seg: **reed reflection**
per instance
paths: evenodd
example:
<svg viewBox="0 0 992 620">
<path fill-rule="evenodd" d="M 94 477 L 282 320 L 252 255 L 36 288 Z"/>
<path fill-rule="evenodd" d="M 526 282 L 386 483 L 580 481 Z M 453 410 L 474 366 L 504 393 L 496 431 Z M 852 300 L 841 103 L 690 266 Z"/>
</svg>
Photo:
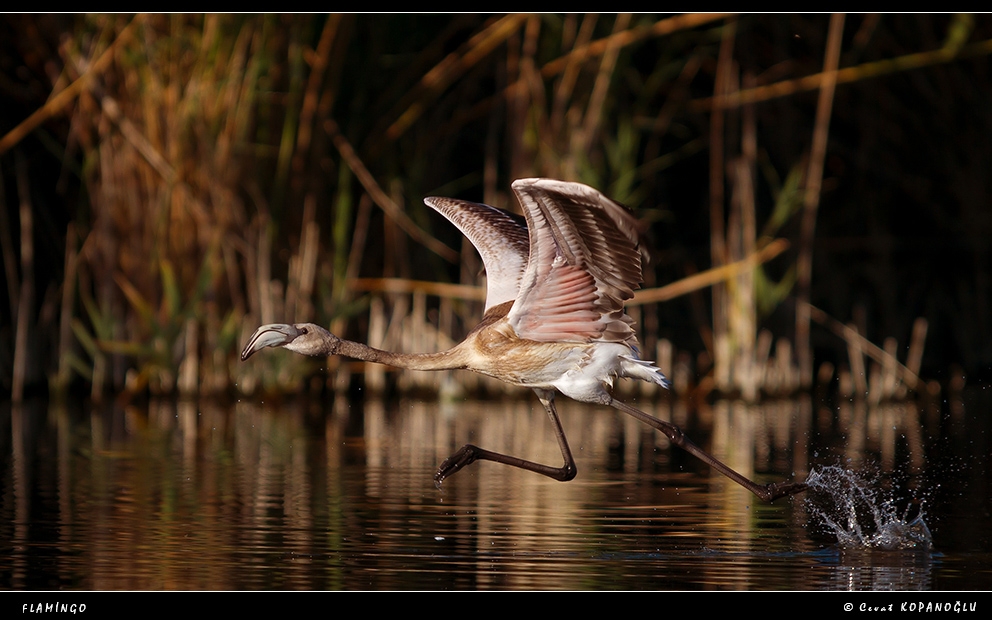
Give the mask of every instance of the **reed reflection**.
<svg viewBox="0 0 992 620">
<path fill-rule="evenodd" d="M 432 472 L 453 447 L 483 436 L 493 447 L 536 460 L 553 457 L 557 448 L 542 408 L 528 400 L 446 402 L 409 400 L 272 401 L 262 398 L 227 405 L 211 401 L 153 400 L 146 405 L 28 404 L 0 410 L 11 431 L 3 434 L 4 466 L 0 499 L 0 539 L 8 553 L 0 577 L 9 588 L 190 589 L 533 588 L 749 588 L 969 587 L 992 563 L 961 571 L 981 547 L 983 520 L 974 513 L 982 468 L 957 470 L 966 493 L 927 494 L 926 516 L 942 559 L 860 554 L 838 547 L 836 539 L 812 528 L 806 502 L 793 500 L 766 505 L 634 420 L 608 409 L 563 402 L 560 414 L 582 475 L 567 485 L 487 462 L 435 489 Z M 651 414 L 685 425 L 707 449 L 750 476 L 771 479 L 845 461 L 854 469 L 875 462 L 887 487 L 899 492 L 923 488 L 938 473 L 926 457 L 931 433 L 911 405 L 843 405 L 814 410 L 810 398 L 753 404 L 729 400 L 694 406 L 686 402 L 637 402 Z M 982 419 L 962 415 L 963 426 L 938 427 L 958 453 L 973 445 L 953 433 L 982 437 Z"/>
</svg>

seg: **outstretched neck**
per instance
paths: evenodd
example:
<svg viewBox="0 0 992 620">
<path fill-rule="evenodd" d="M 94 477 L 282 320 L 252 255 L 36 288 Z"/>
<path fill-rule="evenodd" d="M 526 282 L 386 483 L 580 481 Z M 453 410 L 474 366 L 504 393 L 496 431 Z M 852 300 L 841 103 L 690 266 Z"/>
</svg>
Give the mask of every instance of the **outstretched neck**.
<svg viewBox="0 0 992 620">
<path fill-rule="evenodd" d="M 246 346 L 242 354 L 243 361 L 260 349 L 267 347 L 282 347 L 300 354 L 318 357 L 337 355 L 414 370 L 443 370 L 467 368 L 470 357 L 463 343 L 445 352 L 420 354 L 404 354 L 381 350 L 359 343 L 341 339 L 320 326 L 310 323 L 292 325 L 282 324 L 269 324 L 259 327 Z"/>
<path fill-rule="evenodd" d="M 458 347 L 445 351 L 436 353 L 406 354 L 386 351 L 348 340 L 339 340 L 334 354 L 345 356 L 365 361 L 379 363 L 401 368 L 426 371 L 435 370 L 461 369 L 466 367 L 466 362 L 463 355 Z"/>
</svg>

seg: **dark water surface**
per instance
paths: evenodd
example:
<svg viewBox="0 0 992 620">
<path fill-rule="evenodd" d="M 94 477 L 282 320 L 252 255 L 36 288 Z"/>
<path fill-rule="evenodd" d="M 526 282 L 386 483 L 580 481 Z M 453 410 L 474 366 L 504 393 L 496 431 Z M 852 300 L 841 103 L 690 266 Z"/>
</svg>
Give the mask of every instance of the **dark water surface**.
<svg viewBox="0 0 992 620">
<path fill-rule="evenodd" d="M 323 402 L 242 397 L 237 403 L 154 401 L 148 405 L 107 406 L 31 404 L 0 410 L 0 589 L 345 589 L 986 590 L 992 588 L 992 502 L 989 495 L 991 403 L 985 390 L 931 405 L 811 404 L 810 399 L 753 405 L 724 401 L 688 410 L 684 404 L 639 404 L 649 412 L 680 424 L 702 446 L 762 482 L 808 476 L 809 470 L 835 465 L 859 474 L 892 514 L 926 520 L 933 547 L 886 550 L 840 542 L 822 516 L 835 498 L 811 494 L 765 504 L 687 455 L 667 446 L 665 438 L 618 413 L 558 399 L 561 417 L 578 464 L 579 477 L 565 484 L 488 461 L 471 465 L 435 489 L 432 478 L 436 466 L 465 442 L 557 466 L 562 460 L 544 411 L 535 399 L 445 403 L 408 400 Z"/>
</svg>

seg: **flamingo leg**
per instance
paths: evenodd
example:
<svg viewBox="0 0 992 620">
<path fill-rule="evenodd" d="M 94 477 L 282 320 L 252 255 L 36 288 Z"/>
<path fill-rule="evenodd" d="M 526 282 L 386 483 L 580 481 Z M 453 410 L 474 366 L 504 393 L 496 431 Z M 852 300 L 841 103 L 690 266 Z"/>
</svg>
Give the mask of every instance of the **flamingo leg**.
<svg viewBox="0 0 992 620">
<path fill-rule="evenodd" d="M 572 480 L 578 472 L 558 416 L 553 400 L 554 395 L 553 391 L 535 389 L 551 420 L 562 454 L 564 462 L 563 467 L 554 467 L 483 449 L 471 444 L 464 445 L 454 454 L 446 459 L 439 467 L 434 477 L 435 485 L 439 488 L 445 479 L 465 467 L 478 460 L 486 460 L 504 464 L 541 474 L 561 482 Z"/>
<path fill-rule="evenodd" d="M 781 497 L 806 491 L 808 485 L 804 482 L 784 482 L 761 485 L 745 477 L 700 448 L 690 440 L 678 426 L 645 413 L 621 401 L 613 399 L 609 404 L 615 408 L 664 433 L 674 444 L 700 459 L 721 473 L 750 491 L 763 500 L 769 502 Z"/>
</svg>

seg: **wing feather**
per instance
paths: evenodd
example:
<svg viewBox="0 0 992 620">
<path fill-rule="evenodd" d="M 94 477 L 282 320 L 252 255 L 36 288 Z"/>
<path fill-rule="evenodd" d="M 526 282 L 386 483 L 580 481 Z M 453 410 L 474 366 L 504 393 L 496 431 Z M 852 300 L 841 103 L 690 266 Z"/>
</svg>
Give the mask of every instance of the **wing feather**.
<svg viewBox="0 0 992 620">
<path fill-rule="evenodd" d="M 473 244 L 482 258 L 487 276 L 487 294 L 485 310 L 517 298 L 522 278 L 528 262 L 530 245 L 526 223 L 518 216 L 485 204 L 440 197 L 427 197 L 425 202 L 452 222 Z"/>
<path fill-rule="evenodd" d="M 633 297 L 633 291 L 642 283 L 641 254 L 638 247 L 639 223 L 626 208 L 586 185 L 547 179 L 520 179 L 512 186 L 524 210 L 529 232 L 529 259 L 520 283 L 520 291 L 508 315 L 510 324 L 520 337 L 543 341 L 589 342 L 595 340 L 636 343 L 631 320 L 623 311 L 624 302 Z"/>
</svg>

